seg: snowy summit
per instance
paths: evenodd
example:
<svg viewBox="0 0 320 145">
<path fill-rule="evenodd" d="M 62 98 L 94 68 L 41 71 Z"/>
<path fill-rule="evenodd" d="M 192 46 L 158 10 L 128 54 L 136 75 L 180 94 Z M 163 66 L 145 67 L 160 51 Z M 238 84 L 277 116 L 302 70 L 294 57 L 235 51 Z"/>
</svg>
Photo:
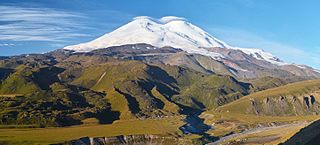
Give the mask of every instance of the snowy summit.
<svg viewBox="0 0 320 145">
<path fill-rule="evenodd" d="M 127 44 L 131 44 L 144 43 L 152 45 L 157 47 L 161 47 L 168 46 L 181 49 L 189 53 L 193 53 L 200 54 L 211 57 L 215 59 L 223 57 L 221 54 L 209 51 L 205 48 L 215 47 L 229 49 L 237 49 L 242 51 L 247 54 L 251 55 L 261 60 L 262 59 L 271 63 L 280 65 L 283 63 L 271 54 L 264 51 L 260 49 L 250 49 L 244 48 L 232 47 L 228 45 L 222 41 L 214 37 L 205 31 L 189 22 L 184 18 L 172 16 L 163 17 L 159 19 L 154 18 L 146 16 L 138 16 L 140 17 L 135 17 L 132 21 L 115 30 L 100 37 L 92 41 L 75 45 L 65 47 L 64 49 L 73 50 L 79 52 L 86 52 L 91 51 L 96 49 L 107 48 L 113 46 L 119 46 Z"/>
</svg>

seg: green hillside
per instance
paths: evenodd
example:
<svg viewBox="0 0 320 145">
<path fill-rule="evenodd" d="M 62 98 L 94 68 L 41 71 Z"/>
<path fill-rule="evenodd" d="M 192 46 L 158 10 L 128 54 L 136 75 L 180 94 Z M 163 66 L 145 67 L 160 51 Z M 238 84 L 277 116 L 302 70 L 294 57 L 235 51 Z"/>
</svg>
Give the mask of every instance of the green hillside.
<svg viewBox="0 0 320 145">
<path fill-rule="evenodd" d="M 11 94 L 19 94 L 28 95 L 28 96 L 32 94 L 43 93 L 43 92 L 39 86 L 32 80 L 33 70 L 32 68 L 22 65 L 21 65 L 15 69 L 14 72 L 13 72 L 2 81 L 0 85 L 0 95 Z"/>
<path fill-rule="evenodd" d="M 1 124 L 24 124 L 38 126 L 65 126 L 77 124 L 82 124 L 87 119 L 94 118 L 98 119 L 100 123 L 109 123 L 115 120 L 124 120 L 138 118 L 154 118 L 167 116 L 180 115 L 183 108 L 204 109 L 214 108 L 237 99 L 248 93 L 249 85 L 237 81 L 229 76 L 210 74 L 206 74 L 177 66 L 161 65 L 150 65 L 140 61 L 128 60 L 123 60 L 111 58 L 105 59 L 98 57 L 100 59 L 90 59 L 96 57 L 83 55 L 57 56 L 54 60 L 47 56 L 36 55 L 25 57 L 8 59 L 2 62 L 2 66 L 12 66 L 9 68 L 0 68 L 1 79 L 0 90 L 0 95 L 2 100 L 0 114 L 2 117 Z M 83 61 L 88 59 L 92 61 Z M 60 58 L 64 58 L 57 62 Z M 40 118 L 36 119 L 36 115 Z"/>
<path fill-rule="evenodd" d="M 123 95 L 127 100 L 127 104 L 119 104 L 120 106 L 133 104 L 134 107 L 129 108 L 131 112 L 141 113 L 137 115 L 153 115 L 177 113 L 177 111 L 172 112 L 164 111 L 164 107 L 169 103 L 180 106 L 186 106 L 197 109 L 208 109 L 217 107 L 237 99 L 248 93 L 249 85 L 244 83 L 241 83 L 229 76 L 213 75 L 205 74 L 193 71 L 188 69 L 175 66 L 166 66 L 162 65 L 156 66 L 149 65 L 138 61 L 113 61 L 85 68 L 79 78 L 75 79 L 72 84 L 81 86 L 101 92 L 105 92 L 108 98 L 112 98 L 113 101 L 115 98 L 107 94 L 113 94 L 117 92 Z M 157 90 L 157 95 L 153 94 L 153 90 Z M 159 109 L 163 111 L 151 111 Z M 159 94 L 162 98 L 158 99 Z M 119 97 L 120 100 L 123 97 Z"/>
<path fill-rule="evenodd" d="M 116 113 L 110 110 L 110 105 L 104 98 L 105 94 L 63 83 L 58 78 L 58 74 L 63 70 L 55 67 L 32 67 L 24 65 L 19 65 L 8 75 L 1 81 L 0 88 L 0 124 L 13 125 L 19 125 L 43 126 L 64 126 L 69 125 L 82 124 L 81 120 L 91 117 L 97 117 L 101 123 L 107 123 L 112 121 L 117 118 Z M 101 117 L 102 114 L 110 115 Z"/>
<path fill-rule="evenodd" d="M 251 94 L 240 99 L 218 108 L 217 111 L 222 112 L 239 113 L 244 114 L 248 113 L 252 114 L 269 115 L 304 115 L 316 113 L 319 111 L 315 110 L 319 104 L 319 98 L 318 94 L 320 89 L 320 80 L 311 80 L 309 81 L 305 81 L 289 84 L 284 86 L 266 90 Z"/>
</svg>

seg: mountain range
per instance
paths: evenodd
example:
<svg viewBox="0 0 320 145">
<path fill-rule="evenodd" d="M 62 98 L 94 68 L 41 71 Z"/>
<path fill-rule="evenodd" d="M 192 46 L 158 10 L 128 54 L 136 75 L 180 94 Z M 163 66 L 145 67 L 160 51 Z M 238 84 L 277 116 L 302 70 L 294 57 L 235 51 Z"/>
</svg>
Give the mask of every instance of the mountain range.
<svg viewBox="0 0 320 145">
<path fill-rule="evenodd" d="M 242 78 L 251 78 L 263 76 L 266 72 L 269 75 L 277 75 L 277 77 L 284 75 L 289 77 L 314 78 L 319 78 L 320 74 L 318 70 L 312 68 L 304 65 L 298 65 L 284 62 L 270 53 L 260 49 L 233 47 L 214 37 L 207 32 L 189 22 L 183 18 L 173 16 L 169 16 L 158 19 L 145 16 L 141 16 L 135 18 L 130 22 L 113 31 L 102 36 L 90 42 L 65 47 L 62 49 L 78 52 L 89 52 L 94 50 L 118 46 L 138 44 L 148 44 L 151 46 L 132 46 L 131 49 L 161 49 L 164 47 L 169 47 L 181 50 L 188 55 L 194 54 L 207 57 L 213 61 L 222 63 L 226 67 L 228 72 L 235 76 Z M 206 64 L 199 62 L 195 62 L 201 67 L 209 71 L 213 71 L 200 64 Z M 177 62 L 167 62 L 173 64 Z"/>
<path fill-rule="evenodd" d="M 294 122 L 313 121 L 318 117 L 320 102 L 319 94 L 320 72 L 312 67 L 284 62 L 279 58 L 261 49 L 234 47 L 216 38 L 205 31 L 182 18 L 170 16 L 157 19 L 144 16 L 135 18 L 127 24 L 92 41 L 66 47 L 42 54 L 29 54 L 14 56 L 0 57 L 0 125 L 4 128 L 27 128 L 23 131 L 9 129 L 0 133 L 0 144 L 12 143 L 21 144 L 31 138 L 34 144 L 44 143 L 42 137 L 47 137 L 47 143 L 75 142 L 85 144 L 116 142 L 122 143 L 131 142 L 138 142 L 148 143 L 156 139 L 157 143 L 175 140 L 177 144 L 182 143 L 204 144 L 216 141 L 220 143 L 225 142 L 227 137 L 232 140 L 227 143 L 281 143 L 290 137 L 307 123 L 303 123 L 289 127 Z M 243 135 L 275 129 L 279 126 L 291 131 L 284 133 L 278 132 L 262 136 L 259 140 L 255 135 L 253 140 L 242 139 Z M 58 135 L 56 131 L 66 130 L 68 135 Z M 289 124 L 289 126 L 280 126 L 284 124 Z M 238 137 L 237 141 L 232 139 Z"/>
</svg>

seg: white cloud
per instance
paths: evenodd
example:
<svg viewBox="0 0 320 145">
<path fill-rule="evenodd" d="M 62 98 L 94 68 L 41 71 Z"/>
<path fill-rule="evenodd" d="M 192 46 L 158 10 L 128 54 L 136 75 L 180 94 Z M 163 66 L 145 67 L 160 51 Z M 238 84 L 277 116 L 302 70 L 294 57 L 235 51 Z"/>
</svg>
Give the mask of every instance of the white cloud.
<svg viewBox="0 0 320 145">
<path fill-rule="evenodd" d="M 11 46 L 15 46 L 15 44 L 11 43 L 0 43 L 0 47 L 3 46 L 10 47 Z"/>
<path fill-rule="evenodd" d="M 75 37 L 82 37 L 89 36 L 86 34 L 82 34 L 76 31 L 81 30 L 90 29 L 84 24 L 78 21 L 87 19 L 87 17 L 79 13 L 64 11 L 60 11 L 52 9 L 46 8 L 34 7 L 36 8 L 28 8 L 16 6 L 0 6 L 0 41 L 53 41 L 65 41 L 66 38 Z"/>
</svg>

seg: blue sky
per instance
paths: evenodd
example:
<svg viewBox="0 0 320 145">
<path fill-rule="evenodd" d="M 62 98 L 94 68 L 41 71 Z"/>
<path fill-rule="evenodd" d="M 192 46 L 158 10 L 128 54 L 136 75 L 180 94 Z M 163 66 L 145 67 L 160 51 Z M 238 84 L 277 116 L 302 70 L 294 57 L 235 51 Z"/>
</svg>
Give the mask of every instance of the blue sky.
<svg viewBox="0 0 320 145">
<path fill-rule="evenodd" d="M 125 0 L 34 0 L 30 0 L 23 2 L 20 0 L 0 0 L 0 56 L 14 55 L 28 53 L 38 53 L 47 52 L 64 46 L 92 40 L 130 21 L 134 16 L 148 16 L 159 18 L 165 16 L 172 15 L 186 18 L 190 22 L 202 28 L 210 33 L 214 36 L 234 46 L 245 47 L 261 48 L 272 53 L 286 61 L 302 64 L 307 64 L 316 68 L 320 68 L 320 36 L 320 28 L 319 10 L 320 1 L 314 0 L 295 1 L 289 0 L 199 0 Z"/>
</svg>

